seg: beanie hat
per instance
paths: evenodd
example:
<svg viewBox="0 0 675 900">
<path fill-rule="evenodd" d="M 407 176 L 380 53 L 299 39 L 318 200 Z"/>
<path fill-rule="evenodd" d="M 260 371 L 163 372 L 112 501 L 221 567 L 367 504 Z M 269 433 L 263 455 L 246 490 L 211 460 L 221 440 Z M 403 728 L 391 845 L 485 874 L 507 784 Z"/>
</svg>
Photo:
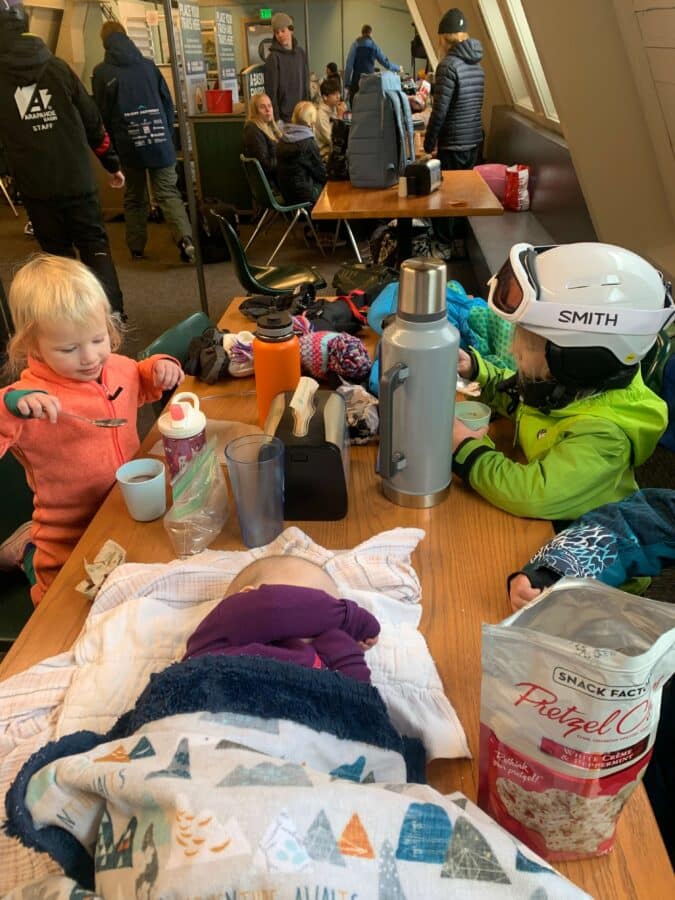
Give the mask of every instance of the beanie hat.
<svg viewBox="0 0 675 900">
<path fill-rule="evenodd" d="M 451 8 L 441 19 L 438 28 L 438 34 L 452 34 L 462 32 L 466 32 L 468 27 L 466 18 L 461 10 L 457 8 Z"/>
<path fill-rule="evenodd" d="M 315 378 L 325 378 L 331 371 L 348 381 L 361 381 L 368 376 L 372 364 L 365 345 L 359 338 L 349 334 L 324 331 L 303 333 L 299 338 L 302 370 Z"/>
<path fill-rule="evenodd" d="M 280 12 L 273 15 L 271 21 L 271 27 L 274 32 L 291 27 L 293 23 L 291 17 L 284 13 Z"/>
</svg>

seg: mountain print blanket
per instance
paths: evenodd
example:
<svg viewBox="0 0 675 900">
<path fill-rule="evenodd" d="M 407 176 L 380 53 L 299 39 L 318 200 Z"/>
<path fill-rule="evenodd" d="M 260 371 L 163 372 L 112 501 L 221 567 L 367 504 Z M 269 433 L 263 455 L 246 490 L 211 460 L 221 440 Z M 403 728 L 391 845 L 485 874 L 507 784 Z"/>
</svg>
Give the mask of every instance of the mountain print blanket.
<svg viewBox="0 0 675 900">
<path fill-rule="evenodd" d="M 9 898 L 222 898 L 226 900 L 334 900 L 497 897 L 574 898 L 586 896 L 512 838 L 462 796 L 444 797 L 422 783 L 425 759 L 421 742 L 399 737 L 375 688 L 326 670 L 311 670 L 266 659 L 210 656 L 175 664 L 153 677 L 133 709 L 122 716 L 107 735 L 78 731 L 44 747 L 26 763 L 7 796 L 7 831 L 27 844 L 52 855 L 66 874 L 12 890 Z"/>
</svg>

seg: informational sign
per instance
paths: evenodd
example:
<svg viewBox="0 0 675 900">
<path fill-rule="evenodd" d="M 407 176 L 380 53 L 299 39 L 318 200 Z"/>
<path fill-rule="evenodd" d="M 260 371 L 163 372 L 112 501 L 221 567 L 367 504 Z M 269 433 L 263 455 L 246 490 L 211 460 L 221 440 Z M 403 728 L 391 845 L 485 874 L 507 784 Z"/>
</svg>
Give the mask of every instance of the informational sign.
<svg viewBox="0 0 675 900">
<path fill-rule="evenodd" d="M 189 115 L 193 115 L 206 112 L 205 93 L 207 88 L 206 67 L 203 50 L 199 5 L 195 2 L 185 2 L 178 0 L 178 16 L 182 53 L 187 109 Z"/>
<path fill-rule="evenodd" d="M 225 90 L 231 90 L 233 102 L 239 102 L 237 76 L 234 47 L 233 26 L 233 14 L 226 9 L 215 7 L 215 40 L 219 87 Z"/>
<path fill-rule="evenodd" d="M 247 67 L 242 72 L 242 81 L 244 93 L 244 101 L 247 105 L 253 95 L 265 92 L 264 73 L 264 63 L 259 63 Z"/>
<path fill-rule="evenodd" d="M 260 20 L 270 20 L 272 17 L 272 8 L 259 8 L 259 16 Z"/>
</svg>

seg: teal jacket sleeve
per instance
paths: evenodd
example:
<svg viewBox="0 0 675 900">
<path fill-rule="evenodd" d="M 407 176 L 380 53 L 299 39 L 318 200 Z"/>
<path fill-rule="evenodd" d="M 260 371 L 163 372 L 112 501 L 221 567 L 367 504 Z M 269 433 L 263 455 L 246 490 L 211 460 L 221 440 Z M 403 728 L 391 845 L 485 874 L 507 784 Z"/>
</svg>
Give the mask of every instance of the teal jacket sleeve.
<svg viewBox="0 0 675 900">
<path fill-rule="evenodd" d="M 612 586 L 620 586 L 631 578 L 658 575 L 663 567 L 675 564 L 675 490 L 653 488 L 638 491 L 621 501 L 604 505 L 584 515 L 571 526 L 558 534 L 535 554 L 523 570 L 534 587 L 545 587 L 562 577 L 592 577 Z"/>
</svg>

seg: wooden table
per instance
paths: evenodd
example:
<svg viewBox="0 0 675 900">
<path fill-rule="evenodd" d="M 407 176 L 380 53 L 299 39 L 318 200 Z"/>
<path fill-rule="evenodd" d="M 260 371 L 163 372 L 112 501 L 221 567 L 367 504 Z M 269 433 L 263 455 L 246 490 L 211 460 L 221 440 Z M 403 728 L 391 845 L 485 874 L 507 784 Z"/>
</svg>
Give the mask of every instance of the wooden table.
<svg viewBox="0 0 675 900">
<path fill-rule="evenodd" d="M 436 760 L 429 766 L 429 782 L 443 793 L 459 789 L 473 799 L 477 798 L 481 622 L 498 622 L 510 612 L 505 587 L 506 575 L 522 564 L 552 533 L 548 522 L 515 518 L 496 509 L 456 480 L 446 501 L 423 511 L 398 507 L 384 498 L 374 472 L 376 449 L 373 445 L 352 447 L 348 517 L 338 522 L 294 522 L 317 542 L 330 548 L 349 548 L 381 531 L 397 526 L 423 528 L 427 533 L 412 559 L 422 582 L 423 630 L 449 696 L 467 733 L 473 760 Z M 113 489 L 33 616 L 0 666 L 0 678 L 6 678 L 47 657 L 67 650 L 79 633 L 91 604 L 74 589 L 83 576 L 82 559 L 92 559 L 105 540 L 111 537 L 127 548 L 128 562 L 164 562 L 174 557 L 161 521 L 140 524 L 129 517 L 118 487 Z M 608 857 L 557 865 L 560 870 L 599 900 L 634 898 L 665 898 L 675 895 L 673 874 L 643 787 L 637 789 L 620 819 L 616 849 Z M 256 423 L 252 378 L 210 386 L 188 377 L 182 388 L 206 396 L 218 395 L 217 399 L 204 400 L 203 407 L 208 417 Z M 243 549 L 234 512 L 212 549 Z M 250 325 L 233 304 L 219 324 L 236 332 Z M 510 445 L 510 424 L 504 422 L 491 425 L 491 434 L 504 450 Z M 159 437 L 155 426 L 142 445 L 146 454 Z"/>
<path fill-rule="evenodd" d="M 442 180 L 440 188 L 428 195 L 402 198 L 398 194 L 398 185 L 385 189 L 354 188 L 349 181 L 335 181 L 326 183 L 312 211 L 312 219 L 372 219 L 377 218 L 396 219 L 399 254 L 399 262 L 411 256 L 412 222 L 414 218 L 459 216 L 502 215 L 504 211 L 502 206 L 483 178 L 474 170 L 460 171 L 442 171 Z"/>
</svg>

